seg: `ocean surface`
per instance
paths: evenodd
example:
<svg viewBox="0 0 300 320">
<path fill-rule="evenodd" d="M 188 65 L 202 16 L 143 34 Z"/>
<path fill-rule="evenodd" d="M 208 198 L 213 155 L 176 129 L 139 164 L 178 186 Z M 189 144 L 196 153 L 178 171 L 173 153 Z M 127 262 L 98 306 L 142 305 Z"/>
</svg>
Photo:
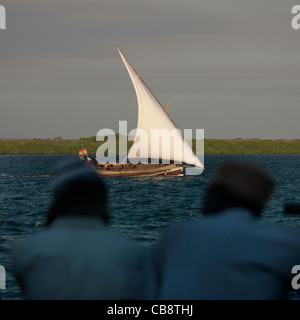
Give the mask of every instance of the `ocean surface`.
<svg viewBox="0 0 300 320">
<path fill-rule="evenodd" d="M 104 179 L 109 192 L 110 207 L 112 216 L 110 227 L 126 236 L 135 239 L 145 246 L 150 248 L 154 245 L 163 229 L 169 224 L 182 219 L 188 219 L 201 216 L 202 198 L 207 184 L 214 173 L 217 166 L 225 159 L 247 160 L 259 163 L 270 171 L 276 180 L 277 186 L 263 213 L 263 219 L 282 225 L 300 228 L 300 215 L 284 215 L 284 203 L 289 202 L 300 202 L 300 155 L 206 155 L 204 164 L 206 169 L 201 175 L 181 177 L 117 177 Z M 29 176 L 41 174 L 51 174 L 57 164 L 72 156 L 0 156 L 0 263 L 6 270 L 6 290 L 0 290 L 0 299 L 9 300 L 18 300 L 23 298 L 12 273 L 10 254 L 15 243 L 36 232 L 41 232 L 44 228 L 45 215 L 51 198 L 49 184 L 53 176 Z M 291 292 L 290 299 L 300 299 L 300 293 L 296 290 Z"/>
</svg>

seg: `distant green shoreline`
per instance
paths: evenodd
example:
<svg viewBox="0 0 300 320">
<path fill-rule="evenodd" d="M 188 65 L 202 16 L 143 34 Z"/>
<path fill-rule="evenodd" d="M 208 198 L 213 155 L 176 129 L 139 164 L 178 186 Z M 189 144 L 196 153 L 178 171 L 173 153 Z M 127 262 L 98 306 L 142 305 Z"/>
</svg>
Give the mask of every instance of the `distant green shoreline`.
<svg viewBox="0 0 300 320">
<path fill-rule="evenodd" d="M 103 142 L 98 142 L 95 137 L 76 139 L 63 139 L 59 137 L 54 139 L 12 139 L 0 138 L 0 155 L 77 155 L 79 150 L 84 147 L 87 148 L 88 154 L 95 155 L 98 148 Z M 207 154 L 300 154 L 300 139 L 295 140 L 281 139 L 274 140 L 270 139 L 236 139 L 204 139 L 204 153 Z M 195 152 L 196 141 L 193 139 L 193 149 Z M 132 146 L 132 141 L 128 141 L 128 149 Z M 117 151 L 118 149 L 118 139 L 117 141 Z"/>
</svg>

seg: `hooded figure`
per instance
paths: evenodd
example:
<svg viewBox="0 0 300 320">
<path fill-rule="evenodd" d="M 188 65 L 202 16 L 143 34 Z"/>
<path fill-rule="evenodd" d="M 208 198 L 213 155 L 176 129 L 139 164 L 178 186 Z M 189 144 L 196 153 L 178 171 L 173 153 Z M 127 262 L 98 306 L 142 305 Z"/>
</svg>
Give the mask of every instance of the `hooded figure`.
<svg viewBox="0 0 300 320">
<path fill-rule="evenodd" d="M 106 188 L 101 178 L 94 169 L 75 159 L 62 164 L 55 170 L 55 177 L 50 186 L 53 195 L 53 199 L 46 217 L 46 228 L 28 237 L 15 246 L 12 256 L 13 272 L 20 285 L 25 299 L 114 299 L 139 299 L 140 295 L 138 284 L 140 267 L 147 254 L 146 249 L 134 241 L 123 237 L 111 231 L 107 225 L 109 218 L 109 213 Z"/>
<path fill-rule="evenodd" d="M 154 250 L 152 258 L 152 267 L 154 271 L 157 290 L 157 298 L 162 299 L 218 300 L 277 299 L 286 299 L 291 289 L 292 267 L 300 263 L 300 232 L 295 228 L 285 228 L 260 218 L 265 205 L 274 187 L 274 181 L 270 174 L 263 168 L 254 164 L 224 161 L 218 168 L 209 184 L 204 198 L 203 217 L 176 223 L 171 226 L 163 233 Z"/>
</svg>

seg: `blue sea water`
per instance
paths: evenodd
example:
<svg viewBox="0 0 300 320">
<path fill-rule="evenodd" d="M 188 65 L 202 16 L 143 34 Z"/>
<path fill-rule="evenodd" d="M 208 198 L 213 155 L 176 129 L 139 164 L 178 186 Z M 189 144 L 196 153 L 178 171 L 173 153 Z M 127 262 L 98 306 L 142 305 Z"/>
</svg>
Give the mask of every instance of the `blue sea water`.
<svg viewBox="0 0 300 320">
<path fill-rule="evenodd" d="M 276 180 L 277 186 L 263 213 L 263 219 L 269 220 L 282 225 L 300 228 L 300 215 L 286 215 L 283 211 L 285 202 L 300 202 L 300 155 L 205 155 L 205 169 L 203 174 L 197 176 L 175 177 L 126 177 L 104 178 L 109 194 L 110 206 L 112 218 L 110 227 L 128 237 L 135 239 L 147 247 L 152 247 L 158 239 L 161 232 L 166 226 L 178 220 L 201 216 L 202 198 L 207 184 L 219 163 L 226 159 L 247 160 L 259 163 L 270 171 Z M 57 164 L 72 156 L 0 156 L 0 264 L 6 268 L 6 290 L 0 290 L 0 299 L 13 300 L 22 299 L 21 293 L 12 273 L 12 267 L 10 259 L 11 250 L 16 242 L 32 234 L 43 230 L 45 217 L 51 196 L 48 185 L 53 177 L 49 176 L 27 176 L 25 175 L 51 174 Z M 296 290 L 290 294 L 292 299 L 299 299 L 300 295 Z"/>
</svg>

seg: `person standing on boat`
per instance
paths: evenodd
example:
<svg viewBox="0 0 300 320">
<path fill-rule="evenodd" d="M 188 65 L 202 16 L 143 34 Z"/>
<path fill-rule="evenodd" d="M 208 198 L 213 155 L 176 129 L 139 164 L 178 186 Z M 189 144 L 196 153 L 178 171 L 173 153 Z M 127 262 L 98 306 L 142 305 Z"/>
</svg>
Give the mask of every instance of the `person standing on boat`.
<svg viewBox="0 0 300 320">
<path fill-rule="evenodd" d="M 92 160 L 92 164 L 95 169 L 97 169 L 98 165 L 98 162 L 96 157 L 93 157 Z"/>
<path fill-rule="evenodd" d="M 153 252 L 152 262 L 157 290 L 157 299 L 190 299 L 218 300 L 279 299 L 288 299 L 292 289 L 291 282 L 293 275 L 291 271 L 294 265 L 300 265 L 300 231 L 295 228 L 289 228 L 280 226 L 260 218 L 264 207 L 275 185 L 274 180 L 267 171 L 259 166 L 252 164 L 226 161 L 221 164 L 208 186 L 204 201 L 203 213 L 204 217 L 176 223 L 167 228 L 159 240 Z"/>
<path fill-rule="evenodd" d="M 148 253 L 145 248 L 133 240 L 125 238 L 111 231 L 107 225 L 110 217 L 107 199 L 107 191 L 102 179 L 92 167 L 84 165 L 79 159 L 75 159 L 61 165 L 55 172 L 56 176 L 51 185 L 54 198 L 47 215 L 46 228 L 18 243 L 14 248 L 12 256 L 13 272 L 21 287 L 25 299 L 117 299 L 139 299 L 140 295 L 137 287 L 140 268 Z"/>
</svg>

